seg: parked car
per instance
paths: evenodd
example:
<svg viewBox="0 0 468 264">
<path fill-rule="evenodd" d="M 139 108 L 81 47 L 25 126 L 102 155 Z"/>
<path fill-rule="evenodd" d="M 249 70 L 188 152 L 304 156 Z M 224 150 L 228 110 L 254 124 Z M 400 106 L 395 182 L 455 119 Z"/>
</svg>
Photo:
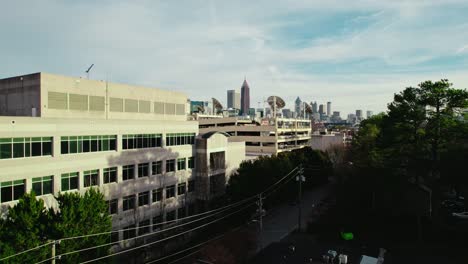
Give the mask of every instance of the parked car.
<svg viewBox="0 0 468 264">
<path fill-rule="evenodd" d="M 459 213 L 452 213 L 453 216 L 460 219 L 468 220 L 468 212 L 463 212 Z"/>
</svg>

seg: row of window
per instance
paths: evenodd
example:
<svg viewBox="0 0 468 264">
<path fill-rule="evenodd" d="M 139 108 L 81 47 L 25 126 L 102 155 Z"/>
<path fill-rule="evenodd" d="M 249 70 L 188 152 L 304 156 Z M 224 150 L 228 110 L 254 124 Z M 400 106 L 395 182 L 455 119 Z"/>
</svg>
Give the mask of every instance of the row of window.
<svg viewBox="0 0 468 264">
<path fill-rule="evenodd" d="M 195 133 L 170 133 L 166 134 L 166 146 L 186 145 L 187 144 L 193 145 L 195 142 Z"/>
<path fill-rule="evenodd" d="M 148 205 L 151 203 L 155 203 L 163 201 L 165 199 L 176 197 L 176 189 L 177 191 L 177 196 L 185 195 L 184 194 L 193 192 L 195 189 L 195 184 L 194 180 L 191 180 L 186 183 L 180 183 L 176 185 L 171 185 L 164 188 L 158 188 L 151 191 L 147 191 L 136 194 L 129 195 L 122 198 L 122 210 L 125 211 L 131 210 L 136 208 L 136 207 Z M 118 214 L 118 199 L 113 199 L 108 201 L 109 211 L 110 214 Z"/>
<path fill-rule="evenodd" d="M 0 203 L 16 200 L 24 194 L 25 190 L 25 180 L 19 180 L 17 181 L 10 181 L 1 183 L 0 196 Z M 122 178 L 124 181 L 134 179 L 135 177 L 135 170 L 136 168 L 138 177 L 147 177 L 151 175 L 149 169 L 150 163 L 142 163 L 135 166 L 134 164 L 122 166 Z M 53 193 L 53 176 L 47 176 L 43 177 L 37 177 L 32 179 L 32 190 L 38 195 L 43 195 Z M 61 174 L 61 191 L 75 190 L 79 188 L 79 172 L 72 172 Z M 99 186 L 99 169 L 89 170 L 83 172 L 83 187 Z M 117 182 L 117 167 L 103 168 L 103 184 Z M 194 169 L 194 160 L 192 156 L 188 158 L 181 158 L 177 159 L 177 170 L 185 170 L 187 163 L 189 169 Z M 162 161 L 151 162 L 152 170 L 152 175 L 158 175 L 162 174 Z M 166 172 L 172 172 L 176 170 L 176 159 L 166 160 Z"/>
<path fill-rule="evenodd" d="M 100 135 L 98 136 L 67 136 L 61 137 L 61 154 L 66 154 L 81 153 L 117 150 L 117 136 L 113 135 Z"/>
<path fill-rule="evenodd" d="M 25 138 L 0 138 L 0 159 L 7 159 L 28 157 L 41 156 L 51 156 L 53 147 L 52 137 L 27 137 Z M 117 135 L 95 135 L 93 136 L 61 136 L 61 154 L 69 154 L 93 152 L 108 151 L 117 151 Z M 122 142 L 122 146 L 123 150 L 132 149 L 162 147 L 162 134 L 133 134 L 129 135 L 123 135 Z M 191 144 L 195 143 L 195 133 L 170 133 L 166 135 L 166 145 L 171 146 Z"/>
<path fill-rule="evenodd" d="M 52 137 L 34 137 L 32 138 L 28 137 L 26 138 L 0 138 L 0 159 L 7 159 L 28 157 L 41 156 L 47 156 L 52 154 Z"/>
<path fill-rule="evenodd" d="M 127 239 L 132 238 L 138 235 L 141 235 L 149 233 L 151 228 L 153 232 L 161 229 L 162 224 L 164 219 L 162 214 L 154 216 L 150 219 L 144 220 L 139 222 L 137 229 L 135 224 L 131 225 L 125 227 L 123 231 L 123 239 Z M 176 209 L 166 212 L 166 217 L 165 221 L 174 221 L 174 220 L 186 217 L 188 215 L 193 215 L 195 212 L 195 208 L 194 204 L 190 204 L 187 206 Z M 112 241 L 117 241 L 118 233 L 114 233 L 116 234 Z"/>
<path fill-rule="evenodd" d="M 122 144 L 123 149 L 133 149 L 148 148 L 161 147 L 162 145 L 162 134 L 135 134 L 133 135 L 123 135 Z"/>
</svg>

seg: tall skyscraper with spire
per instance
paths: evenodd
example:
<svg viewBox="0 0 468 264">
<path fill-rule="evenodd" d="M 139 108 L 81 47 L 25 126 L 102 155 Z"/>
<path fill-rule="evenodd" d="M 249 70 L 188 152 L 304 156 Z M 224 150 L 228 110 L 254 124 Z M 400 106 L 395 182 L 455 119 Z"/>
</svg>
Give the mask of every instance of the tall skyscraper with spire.
<svg viewBox="0 0 468 264">
<path fill-rule="evenodd" d="M 244 78 L 244 81 L 241 87 L 241 115 L 248 115 L 248 113 L 250 106 L 250 89 L 248 84 L 246 80 L 246 78 Z"/>
</svg>

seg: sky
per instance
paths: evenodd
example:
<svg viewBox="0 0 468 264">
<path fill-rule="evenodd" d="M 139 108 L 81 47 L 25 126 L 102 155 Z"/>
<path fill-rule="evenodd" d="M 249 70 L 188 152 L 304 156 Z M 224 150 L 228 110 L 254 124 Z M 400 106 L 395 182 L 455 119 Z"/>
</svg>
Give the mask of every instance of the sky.
<svg viewBox="0 0 468 264">
<path fill-rule="evenodd" d="M 251 89 L 251 107 L 263 107 L 265 99 L 271 95 L 281 96 L 286 102 L 286 108 L 294 108 L 293 101 L 299 96 L 303 101 L 332 102 L 332 111 L 341 111 L 342 118 L 358 109 L 380 112 L 385 110 L 395 93 L 426 80 L 449 79 L 456 88 L 468 88 L 468 0 L 396 0 L 388 1 L 366 0 L 341 1 L 335 0 L 260 0 L 250 1 L 182 0 L 122 1 L 118 0 L 84 1 L 58 0 L 31 1 L 16 0 L 1 2 L 0 29 L 0 78 L 42 71 L 65 75 L 86 77 L 85 70 L 94 63 L 90 78 L 115 82 L 141 85 L 185 92 L 191 100 L 208 100 L 213 96 L 225 104 L 227 89 L 240 89 L 245 75 Z"/>
</svg>

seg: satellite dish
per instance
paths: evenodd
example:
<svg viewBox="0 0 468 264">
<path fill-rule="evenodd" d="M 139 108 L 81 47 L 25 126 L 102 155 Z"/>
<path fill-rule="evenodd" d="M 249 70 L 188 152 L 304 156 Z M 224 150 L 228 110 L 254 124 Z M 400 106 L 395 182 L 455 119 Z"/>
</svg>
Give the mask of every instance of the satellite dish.
<svg viewBox="0 0 468 264">
<path fill-rule="evenodd" d="M 267 101 L 271 108 L 273 108 L 276 101 L 276 108 L 279 109 L 284 108 L 285 104 L 284 100 L 281 97 L 277 96 L 272 96 L 268 97 Z"/>
<path fill-rule="evenodd" d="M 214 98 L 212 98 L 214 108 L 219 111 L 221 111 L 223 108 L 222 104 L 216 99 Z"/>
<path fill-rule="evenodd" d="M 198 105 L 196 106 L 198 113 L 204 113 L 205 111 L 204 107 L 202 105 Z"/>
<path fill-rule="evenodd" d="M 312 112 L 311 106 L 307 103 L 304 103 L 305 108 L 305 112 L 309 114 L 313 113 Z"/>
</svg>

